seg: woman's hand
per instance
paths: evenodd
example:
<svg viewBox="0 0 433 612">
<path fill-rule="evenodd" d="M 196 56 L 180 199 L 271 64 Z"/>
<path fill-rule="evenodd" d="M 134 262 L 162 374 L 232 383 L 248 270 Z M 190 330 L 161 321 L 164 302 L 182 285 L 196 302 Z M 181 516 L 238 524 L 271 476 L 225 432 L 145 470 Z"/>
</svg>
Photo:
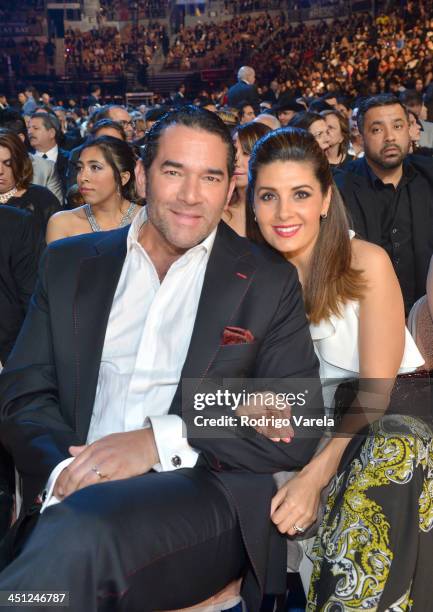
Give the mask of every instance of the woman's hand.
<svg viewBox="0 0 433 612">
<path fill-rule="evenodd" d="M 313 474 L 308 474 L 301 471 L 294 477 L 281 487 L 272 500 L 271 509 L 271 518 L 278 529 L 280 533 L 295 536 L 301 533 L 301 529 L 304 531 L 314 523 L 317 517 L 320 501 L 320 496 L 322 489 L 322 485 L 315 479 Z"/>
</svg>

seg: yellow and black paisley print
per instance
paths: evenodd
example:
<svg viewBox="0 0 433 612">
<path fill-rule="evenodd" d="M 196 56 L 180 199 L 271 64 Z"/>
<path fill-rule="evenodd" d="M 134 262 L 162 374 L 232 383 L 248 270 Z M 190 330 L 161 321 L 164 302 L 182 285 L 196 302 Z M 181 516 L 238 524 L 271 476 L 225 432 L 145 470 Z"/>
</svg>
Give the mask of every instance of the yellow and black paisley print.
<svg viewBox="0 0 433 612">
<path fill-rule="evenodd" d="M 422 420 L 408 416 L 387 416 L 371 426 L 370 432 L 348 465 L 335 477 L 328 500 L 324 517 L 313 547 L 314 565 L 307 606 L 308 612 L 367 611 L 385 611 L 400 612 L 413 611 L 426 612 L 433 609 L 433 436 L 431 428 Z"/>
</svg>

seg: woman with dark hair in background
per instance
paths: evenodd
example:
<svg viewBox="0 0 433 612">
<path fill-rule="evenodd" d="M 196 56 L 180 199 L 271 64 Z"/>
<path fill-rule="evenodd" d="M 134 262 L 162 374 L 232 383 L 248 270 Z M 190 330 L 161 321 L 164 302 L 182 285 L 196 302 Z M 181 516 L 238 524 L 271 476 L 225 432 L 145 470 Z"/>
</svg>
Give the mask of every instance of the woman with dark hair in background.
<svg viewBox="0 0 433 612">
<path fill-rule="evenodd" d="M 420 120 L 414 111 L 407 109 L 408 116 L 409 127 L 410 145 L 410 153 L 432 157 L 433 155 L 433 148 L 419 146 L 420 138 L 423 127 Z"/>
<path fill-rule="evenodd" d="M 236 163 L 234 175 L 236 182 L 236 187 L 228 207 L 224 212 L 222 219 L 236 232 L 242 236 L 246 236 L 246 193 L 248 182 L 248 164 L 253 147 L 255 143 L 260 138 L 270 131 L 269 127 L 258 122 L 251 122 L 240 126 L 235 133 L 233 138 L 236 150 Z"/>
<path fill-rule="evenodd" d="M 332 169 L 340 168 L 344 169 L 347 164 L 354 159 L 348 152 L 350 141 L 350 137 L 349 120 L 338 111 L 334 109 L 322 111 L 320 114 L 325 120 L 327 127 L 330 144 L 326 151 L 327 158 Z"/>
<path fill-rule="evenodd" d="M 78 171 L 77 178 L 78 188 L 86 203 L 82 206 L 72 210 L 62 211 L 52 217 L 48 225 L 46 239 L 48 243 L 63 238 L 98 231 L 105 231 L 119 228 L 129 225 L 140 208 L 137 204 L 137 197 L 134 172 L 136 160 L 133 150 L 127 143 L 117 138 L 102 136 L 82 146 L 77 164 Z"/>
<path fill-rule="evenodd" d="M 387 254 L 378 246 L 356 239 L 349 228 L 344 205 L 334 183 L 328 160 L 309 133 L 303 130 L 289 128 L 275 131 L 262 138 L 254 147 L 249 166 L 248 206 L 249 238 L 261 243 L 266 242 L 297 267 L 316 353 L 319 359 L 328 414 L 333 415 L 335 385 L 326 386 L 327 379 L 352 379 L 353 395 L 343 408 L 351 407 L 349 413 L 344 412 L 336 436 L 324 439 L 322 447 L 309 464 L 279 489 L 272 502 L 271 515 L 280 532 L 293 536 L 301 534 L 315 521 L 319 511 L 321 493 L 329 483 L 330 490 L 324 517 L 312 550 L 306 548 L 313 563 L 307 610 L 410 609 L 409 601 L 413 601 L 417 610 L 431 609 L 425 586 L 433 581 L 433 471 L 433 434 L 428 424 L 412 416 L 382 416 L 387 409 L 397 373 L 411 371 L 423 364 L 423 360 L 405 326 L 403 299 L 397 278 Z M 408 397 L 403 403 L 408 415 L 414 409 Z M 307 571 L 303 582 L 308 587 L 309 579 Z"/>
<path fill-rule="evenodd" d="M 17 135 L 6 129 L 0 129 L 0 203 L 17 208 L 27 210 L 33 214 L 37 244 L 42 245 L 44 240 L 47 223 L 52 214 L 60 209 L 59 201 L 49 189 L 38 185 L 31 184 L 33 173 L 32 163 L 24 144 Z"/>
<path fill-rule="evenodd" d="M 312 134 L 322 150 L 325 151 L 329 148 L 331 141 L 329 136 L 327 123 L 324 118 L 318 113 L 309 111 L 297 113 L 290 121 L 287 127 L 296 127 L 307 131 Z"/>
</svg>

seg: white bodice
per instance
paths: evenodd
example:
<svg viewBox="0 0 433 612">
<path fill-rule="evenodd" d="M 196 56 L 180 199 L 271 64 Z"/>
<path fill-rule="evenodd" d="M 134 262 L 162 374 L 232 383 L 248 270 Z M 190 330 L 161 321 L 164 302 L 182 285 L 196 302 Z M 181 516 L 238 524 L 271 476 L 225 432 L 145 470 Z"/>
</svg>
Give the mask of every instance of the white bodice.
<svg viewBox="0 0 433 612">
<path fill-rule="evenodd" d="M 334 315 L 316 325 L 310 323 L 310 330 L 316 353 L 320 361 L 320 378 L 340 378 L 353 377 L 359 375 L 359 354 L 358 347 L 359 325 L 359 301 L 350 301 L 342 307 L 342 317 Z M 423 364 L 424 360 L 407 328 L 406 328 L 405 346 L 404 353 L 399 373 L 411 372 Z"/>
</svg>

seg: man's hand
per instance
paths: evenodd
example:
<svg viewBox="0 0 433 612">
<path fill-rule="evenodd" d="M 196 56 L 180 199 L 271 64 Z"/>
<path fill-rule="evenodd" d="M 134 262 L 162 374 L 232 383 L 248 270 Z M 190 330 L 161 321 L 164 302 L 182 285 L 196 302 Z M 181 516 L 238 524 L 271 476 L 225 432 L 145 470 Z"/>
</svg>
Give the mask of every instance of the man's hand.
<svg viewBox="0 0 433 612">
<path fill-rule="evenodd" d="M 81 488 L 110 480 L 126 479 L 146 473 L 159 461 L 159 457 L 152 429 L 148 428 L 130 432 L 111 434 L 89 445 L 77 446 L 70 446 L 69 451 L 75 459 L 62 471 L 57 480 L 53 493 L 58 499 L 62 499 Z"/>
</svg>

